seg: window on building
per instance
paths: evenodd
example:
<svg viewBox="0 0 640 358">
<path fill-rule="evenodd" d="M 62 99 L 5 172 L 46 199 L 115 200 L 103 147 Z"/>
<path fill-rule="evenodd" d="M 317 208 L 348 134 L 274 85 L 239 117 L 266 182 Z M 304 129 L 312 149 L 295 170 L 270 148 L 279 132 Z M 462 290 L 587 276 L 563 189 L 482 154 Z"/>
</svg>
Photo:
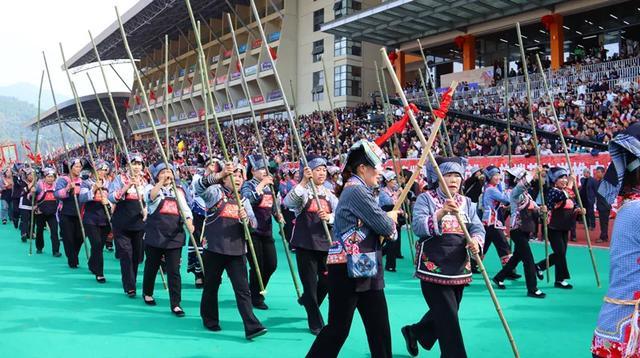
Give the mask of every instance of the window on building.
<svg viewBox="0 0 640 358">
<path fill-rule="evenodd" d="M 317 102 L 315 101 L 320 101 L 323 99 L 324 87 L 324 71 L 316 71 L 318 72 L 313 72 L 312 79 L 312 101 Z"/>
<path fill-rule="evenodd" d="M 362 5 L 360 1 L 356 0 L 337 0 L 334 4 L 334 18 L 339 18 L 343 16 L 346 16 L 362 9 Z"/>
<path fill-rule="evenodd" d="M 360 67 L 349 65 L 334 66 L 334 96 L 352 96 L 361 97 L 361 85 L 362 71 Z"/>
<path fill-rule="evenodd" d="M 313 12 L 313 30 L 314 32 L 319 31 L 321 26 L 324 22 L 324 10 L 323 8 Z"/>
<path fill-rule="evenodd" d="M 321 61 L 322 57 L 322 55 L 324 52 L 324 40 L 322 39 L 317 41 L 313 42 L 312 51 L 313 62 L 315 63 Z"/>
<path fill-rule="evenodd" d="M 362 55 L 362 51 L 361 42 L 352 40 L 345 37 L 340 37 L 336 36 L 334 39 L 334 55 L 335 57 L 347 55 L 360 56 Z"/>
</svg>

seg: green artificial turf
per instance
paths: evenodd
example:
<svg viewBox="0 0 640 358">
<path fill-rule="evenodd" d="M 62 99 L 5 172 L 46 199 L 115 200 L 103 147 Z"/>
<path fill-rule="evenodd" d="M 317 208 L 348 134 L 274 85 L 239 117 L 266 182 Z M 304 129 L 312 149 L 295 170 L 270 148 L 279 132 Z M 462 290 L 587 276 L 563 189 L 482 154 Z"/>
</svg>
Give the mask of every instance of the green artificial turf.
<svg viewBox="0 0 640 358">
<path fill-rule="evenodd" d="M 182 305 L 187 317 L 177 318 L 170 313 L 167 292 L 162 289 L 161 280 L 157 280 L 155 297 L 158 303 L 155 307 L 146 306 L 141 299 L 142 264 L 139 271 L 137 299 L 129 299 L 121 288 L 119 263 L 111 253 L 105 252 L 105 274 L 108 282 L 100 286 L 88 271 L 84 249 L 80 252 L 81 264 L 77 271 L 67 268 L 65 257 L 55 258 L 51 255 L 50 243 L 46 241 L 45 254 L 28 256 L 28 244 L 20 242 L 18 231 L 8 224 L 0 227 L 0 357 L 303 357 L 315 338 L 308 331 L 304 308 L 298 305 L 281 243 L 277 237 L 278 268 L 269 284 L 267 297 L 268 311 L 256 311 L 256 315 L 270 332 L 252 342 L 246 341 L 229 280 L 224 277 L 220 292 L 220 311 L 222 331 L 214 333 L 204 329 L 199 316 L 200 290 L 194 287 L 192 274 L 186 274 L 186 247 L 182 267 Z M 568 256 L 569 266 L 575 288 L 567 291 L 553 288 L 553 283 L 540 282 L 540 288 L 549 295 L 541 300 L 526 297 L 524 279 L 507 282 L 508 290 L 496 292 L 519 348 L 522 357 L 590 357 L 589 348 L 592 333 L 608 280 L 608 249 L 595 249 L 603 288 L 597 289 L 586 248 L 570 247 Z M 462 330 L 469 357 L 512 357 L 511 349 L 481 276 L 476 274 L 474 282 L 465 289 L 460 314 Z M 403 248 L 405 259 L 398 261 L 398 273 L 385 273 L 394 356 L 408 356 L 400 331 L 402 326 L 419 320 L 426 310 L 417 279 L 413 278 L 408 244 L 404 241 Z M 341 352 L 342 357 L 369 357 L 366 338 L 360 318 L 356 313 L 349 337 Z M 500 264 L 492 247 L 485 260 L 489 273 L 493 275 Z M 543 259 L 543 245 L 533 244 L 535 258 Z M 420 351 L 422 357 L 439 357 L 437 344 L 431 352 Z M 327 305 L 326 300 L 322 307 L 326 319 Z"/>
</svg>

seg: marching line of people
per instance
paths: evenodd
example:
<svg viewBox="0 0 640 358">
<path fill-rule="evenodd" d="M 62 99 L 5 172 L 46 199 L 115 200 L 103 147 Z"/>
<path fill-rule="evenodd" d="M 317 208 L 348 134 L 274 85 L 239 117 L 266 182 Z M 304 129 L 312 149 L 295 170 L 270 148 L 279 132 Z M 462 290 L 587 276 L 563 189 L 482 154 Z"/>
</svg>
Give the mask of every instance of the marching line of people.
<svg viewBox="0 0 640 358">
<path fill-rule="evenodd" d="M 374 142 L 359 140 L 348 151 L 341 174 L 326 159 L 314 154 L 307 154 L 308 167 L 283 168 L 277 177 L 272 176 L 270 159 L 251 154 L 246 158 L 247 166 L 201 155 L 200 168 L 191 176 L 176 166 L 159 162 L 148 167 L 141 153 L 131 153 L 119 172 L 103 161 L 93 163 L 74 157 L 63 164 L 63 173 L 58 176 L 56 168 L 41 168 L 38 180 L 34 168 L 16 165 L 4 173 L 2 183 L 3 215 L 12 208 L 8 201 L 17 205 L 19 211 L 9 217 L 25 242 L 34 236 L 38 255 L 44 253 L 44 230 L 48 227 L 53 257 L 60 257 L 58 228 L 69 268 L 78 269 L 82 244 L 89 245 L 88 267 L 98 283 L 105 283 L 103 250 L 112 237 L 120 267 L 123 292 L 131 298 L 137 297 L 138 266 L 144 261 L 142 292 L 143 303 L 155 306 L 154 287 L 159 269 L 167 274 L 171 313 L 180 318 L 186 315 L 181 306 L 182 281 L 180 272 L 182 249 L 191 234 L 199 247 L 189 246 L 187 270 L 194 274 L 195 286 L 202 289 L 200 314 L 204 328 L 220 332 L 219 293 L 223 271 L 229 277 L 247 339 L 251 340 L 268 332 L 253 311 L 269 309 L 259 288 L 256 270 L 247 253 L 242 221 L 248 221 L 259 267 L 265 287 L 278 266 L 272 231 L 273 219 L 284 223 L 286 239 L 295 255 L 304 294 L 297 300 L 306 312 L 310 334 L 317 336 L 306 356 L 311 357 L 336 357 L 347 338 L 356 309 L 363 321 L 372 357 L 392 357 L 391 330 L 385 292 L 384 272 L 396 272 L 396 259 L 400 258 L 400 232 L 410 217 L 413 234 L 417 236 L 414 275 L 419 281 L 427 312 L 418 322 L 400 328 L 409 354 L 417 357 L 420 347 L 429 350 L 438 342 L 442 357 L 467 357 L 458 313 L 465 287 L 473 280 L 472 253 L 484 255 L 492 243 L 496 247 L 503 268 L 492 279 L 497 288 L 506 289 L 505 280 L 520 278 L 515 269 L 522 261 L 528 297 L 545 298 L 537 283 L 545 269 L 555 266 L 555 288 L 572 289 L 566 257 L 570 223 L 588 212 L 572 201 L 575 180 L 562 168 L 508 168 L 503 175 L 496 166 L 471 171 L 471 177 L 465 178 L 468 163 L 463 157 L 435 158 L 445 182 L 439 182 L 434 167 L 428 164 L 408 197 L 410 213 L 392 210 L 404 181 L 411 173 L 399 177 L 391 170 L 382 168 L 385 159 L 382 151 Z M 622 138 L 611 145 L 621 147 L 602 182 L 610 181 L 636 205 L 640 189 L 638 149 L 625 147 Z M 547 268 L 545 260 L 535 263 L 529 242 L 536 234 L 541 214 L 549 212 L 549 238 L 553 252 Z M 613 285 L 638 285 L 613 280 L 607 304 L 617 308 L 602 313 L 619 315 L 634 308 L 627 302 L 637 302 L 614 290 Z M 603 339 L 613 339 L 601 333 L 613 323 L 602 316 L 593 346 L 601 347 Z M 638 328 L 633 324 L 624 349 L 637 349 Z M 467 244 L 455 214 L 460 213 L 473 241 Z M 545 192 L 537 193 L 534 184 L 540 174 L 546 178 Z M 329 304 L 326 324 L 320 308 L 327 296 Z M 332 227 L 331 241 L 324 235 L 323 220 Z M 232 186 L 241 188 L 241 203 L 232 195 Z M 631 231 L 620 233 L 617 226 L 613 236 L 626 235 L 638 239 Z M 453 199 L 446 199 L 442 184 L 453 194 Z M 609 203 L 614 190 L 601 194 Z M 203 266 L 196 260 L 196 250 L 202 254 Z M 630 135 L 637 141 L 639 124 Z M 278 216 L 275 205 L 281 205 L 283 216 Z M 311 189 L 312 182 L 317 189 L 317 199 Z M 625 158 L 622 170 L 616 161 Z M 547 205 L 538 205 L 541 194 Z M 35 228 L 28 227 L 35 214 Z M 96 178 L 88 169 L 95 165 Z M 36 206 L 29 206 L 34 194 Z M 269 189 L 275 184 L 277 194 Z"/>
</svg>

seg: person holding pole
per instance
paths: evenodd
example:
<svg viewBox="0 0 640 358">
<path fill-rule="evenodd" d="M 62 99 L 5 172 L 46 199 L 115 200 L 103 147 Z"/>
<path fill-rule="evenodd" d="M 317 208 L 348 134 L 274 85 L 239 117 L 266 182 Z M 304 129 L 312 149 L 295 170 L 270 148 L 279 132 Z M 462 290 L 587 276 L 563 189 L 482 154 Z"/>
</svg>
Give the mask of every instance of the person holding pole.
<svg viewBox="0 0 640 358">
<path fill-rule="evenodd" d="M 58 201 L 54 195 L 55 191 L 56 171 L 54 167 L 44 167 L 43 172 L 44 178 L 38 181 L 36 185 L 36 205 L 35 209 L 36 229 L 36 252 L 41 254 L 44 247 L 44 241 L 43 237 L 45 225 L 49 225 L 50 236 L 52 248 L 52 253 L 54 257 L 60 257 L 61 253 L 59 251 L 60 247 L 60 243 L 58 235 L 58 222 L 56 214 L 58 206 Z"/>
<path fill-rule="evenodd" d="M 253 313 L 250 290 L 247 275 L 246 263 L 247 246 L 243 231 L 243 221 L 247 222 L 253 229 L 257 228 L 257 222 L 250 203 L 245 199 L 238 203 L 233 192 L 233 187 L 241 187 L 244 180 L 244 165 L 227 162 L 220 172 L 199 178 L 194 185 L 195 189 L 195 195 L 200 196 L 205 202 L 207 210 L 203 240 L 202 245 L 204 249 L 203 257 L 204 283 L 200 308 L 200 313 L 204 326 L 211 331 L 220 331 L 218 296 L 223 271 L 226 271 L 234 291 L 237 306 L 243 321 L 246 339 L 249 340 L 265 334 L 267 330 Z"/>
<path fill-rule="evenodd" d="M 23 242 L 27 239 L 31 240 L 32 233 L 30 228 L 32 211 L 32 196 L 35 192 L 35 186 L 36 182 L 35 177 L 35 171 L 30 167 L 26 166 L 21 169 L 21 179 L 24 184 L 19 201 L 20 217 L 20 227 L 21 235 Z"/>
<path fill-rule="evenodd" d="M 382 179 L 383 185 L 379 193 L 378 202 L 383 211 L 389 211 L 393 209 L 398 199 L 399 192 L 396 174 L 391 169 L 387 169 L 382 174 Z M 387 242 L 383 250 L 386 257 L 385 266 L 385 270 L 392 272 L 396 272 L 396 260 L 400 255 L 401 226 L 405 224 L 404 214 L 400 214 L 398 217 L 398 221 L 396 229 L 398 236 L 396 241 Z"/>
<path fill-rule="evenodd" d="M 128 162 L 133 176 L 123 173 L 116 177 L 110 185 L 108 198 L 116 207 L 112 217 L 112 225 L 116 249 L 116 256 L 120 261 L 122 282 L 125 293 L 131 298 L 136 297 L 136 279 L 139 265 L 142 261 L 144 256 L 143 246 L 144 224 L 147 214 L 146 207 L 142 207 L 139 199 L 147 182 L 143 174 L 144 161 L 140 153 L 129 153 Z"/>
<path fill-rule="evenodd" d="M 268 170 L 268 159 L 256 154 L 247 156 L 247 180 L 242 185 L 240 191 L 243 198 L 249 201 L 256 217 L 258 227 L 251 233 L 257 258 L 257 263 L 262 276 L 262 282 L 266 288 L 271 276 L 275 271 L 277 266 L 277 258 L 274 239 L 272 232 L 272 216 L 277 216 L 275 208 L 276 203 L 275 196 L 270 189 L 274 181 Z M 265 297 L 260 293 L 261 289 L 258 284 L 256 269 L 254 263 L 249 261 L 251 269 L 249 273 L 252 304 L 254 308 L 262 310 L 269 309 L 264 301 Z M 283 220 L 279 217 L 275 217 L 279 221 Z"/>
<path fill-rule="evenodd" d="M 328 324 L 321 331 L 308 352 L 306 357 L 337 357 L 349 333 L 355 310 L 358 309 L 364 325 L 371 355 L 375 358 L 392 356 L 391 338 L 387 305 L 384 290 L 384 272 L 382 268 L 382 251 L 381 236 L 386 240 L 395 240 L 397 235 L 396 226 L 398 211 L 384 212 L 379 206 L 373 194 L 373 188 L 377 186 L 384 159 L 383 152 L 375 143 L 360 139 L 349 150 L 343 172 L 344 186 L 340 191 L 333 228 L 334 238 L 328 254 L 329 313 Z"/>
<path fill-rule="evenodd" d="M 542 273 L 550 267 L 555 265 L 555 279 L 554 286 L 563 289 L 571 289 L 574 287 L 567 281 L 570 277 L 566 257 L 569 232 L 573 223 L 575 223 L 577 215 L 586 215 L 586 209 L 577 207 L 568 192 L 573 189 L 574 181 L 572 177 L 570 181 L 567 169 L 560 167 L 552 167 L 549 171 L 547 176 L 552 187 L 548 190 L 545 196 L 545 201 L 550 209 L 549 230 L 549 240 L 553 252 L 549 257 L 549 266 L 548 268 L 545 260 L 538 262 L 536 266 L 538 278 L 542 280 Z"/>
<path fill-rule="evenodd" d="M 477 206 L 470 199 L 459 193 L 465 171 L 466 159 L 458 157 L 437 157 L 436 162 L 444 180 L 441 184 L 431 162 L 425 168 L 428 190 L 419 196 L 414 206 L 412 226 L 415 234 L 420 238 L 417 245 L 416 276 L 420 281 L 423 296 L 429 309 L 419 322 L 401 328 L 409 355 L 418 356 L 418 344 L 429 351 L 438 340 L 442 357 L 467 357 L 459 322 L 458 313 L 465 285 L 472 281 L 472 276 L 469 251 L 475 255 L 480 252 L 485 238 L 485 228 L 477 214 Z M 462 228 L 453 213 L 460 213 L 464 220 L 472 241 L 467 243 Z M 448 199 L 441 188 L 445 184 L 453 199 Z"/>
<path fill-rule="evenodd" d="M 178 317 L 184 317 L 185 313 L 181 306 L 181 287 L 180 264 L 182 251 L 186 238 L 184 228 L 185 224 L 191 235 L 194 230 L 191 212 L 187 203 L 185 193 L 180 187 L 175 192 L 171 182 L 177 177 L 177 173 L 172 163 L 167 167 L 164 161 L 160 161 L 150 168 L 155 185 L 147 184 L 144 190 L 144 196 L 148 212 L 148 216 L 145 222 L 144 238 L 146 258 L 144 269 L 143 288 L 143 300 L 148 305 L 156 305 L 153 295 L 155 280 L 163 257 L 166 269 L 169 291 L 171 312 Z M 180 209 L 186 214 L 184 223 L 180 214 Z"/>
<path fill-rule="evenodd" d="M 109 210 L 108 191 L 108 185 L 107 178 L 110 168 L 108 163 L 99 159 L 95 164 L 95 172 L 98 178 L 88 178 L 82 181 L 79 198 L 79 202 L 82 206 L 83 215 L 82 220 L 91 245 L 91 252 L 88 264 L 90 271 L 95 275 L 97 283 L 105 283 L 103 250 L 106 242 L 107 237 L 111 231 L 111 224 L 105 210 Z"/>
<path fill-rule="evenodd" d="M 65 174 L 67 175 L 59 177 L 56 181 L 54 196 L 61 202 L 61 208 L 59 212 L 59 218 L 65 253 L 70 268 L 74 269 L 78 268 L 79 262 L 78 255 L 84 240 L 82 232 L 79 214 L 75 206 L 74 200 L 78 199 L 80 192 L 82 181 L 80 174 L 86 163 L 82 158 L 71 158 L 68 162 L 64 163 Z"/>
<path fill-rule="evenodd" d="M 327 294 L 327 256 L 330 245 L 325 236 L 321 221 L 324 220 L 331 224 L 334 220 L 334 214 L 338 200 L 324 185 L 327 175 L 327 163 L 325 159 L 316 155 L 308 154 L 306 158 L 309 166 L 302 169 L 302 177 L 300 183 L 291 190 L 284 199 L 284 205 L 295 213 L 295 225 L 292 232 L 291 245 L 296 251 L 296 260 L 299 274 L 303 287 L 303 293 L 298 302 L 302 304 L 306 311 L 310 332 L 314 335 L 318 335 L 324 326 L 324 320 L 319 308 Z M 318 194 L 321 204 L 319 209 L 308 185 L 312 180 L 318 189 Z"/>
</svg>

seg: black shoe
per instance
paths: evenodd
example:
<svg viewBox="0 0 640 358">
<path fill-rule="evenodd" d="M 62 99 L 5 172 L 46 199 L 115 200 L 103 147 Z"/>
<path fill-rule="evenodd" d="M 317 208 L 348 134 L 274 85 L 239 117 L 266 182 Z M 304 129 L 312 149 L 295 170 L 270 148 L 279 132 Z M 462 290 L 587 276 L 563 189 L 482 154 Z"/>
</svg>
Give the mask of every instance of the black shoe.
<svg viewBox="0 0 640 358">
<path fill-rule="evenodd" d="M 198 288 L 203 288 L 204 285 L 203 280 L 201 277 L 197 277 L 195 280 L 195 287 Z"/>
<path fill-rule="evenodd" d="M 216 332 L 221 331 L 221 327 L 218 325 L 210 326 L 206 326 L 205 324 L 205 328 L 209 329 L 208 330 Z"/>
<path fill-rule="evenodd" d="M 267 333 L 267 329 L 263 327 L 262 327 L 246 333 L 246 338 L 247 340 L 251 340 L 255 338 L 263 335 Z"/>
<path fill-rule="evenodd" d="M 60 257 L 62 256 L 60 252 L 54 252 L 53 255 L 55 257 Z"/>
<path fill-rule="evenodd" d="M 268 310 L 268 306 L 263 302 L 259 302 L 257 303 L 253 303 L 253 307 L 260 310 Z"/>
<path fill-rule="evenodd" d="M 419 352 L 419 350 L 416 337 L 413 334 L 410 328 L 410 326 L 405 326 L 401 328 L 401 332 L 405 340 L 406 346 L 406 348 L 409 354 L 413 357 L 418 356 Z"/>
<path fill-rule="evenodd" d="M 37 249 L 36 252 L 38 254 L 42 254 L 43 252 L 43 250 L 41 249 Z"/>
<path fill-rule="evenodd" d="M 101 284 L 106 283 L 106 278 L 104 276 L 100 275 L 96 275 L 96 281 Z"/>
<path fill-rule="evenodd" d="M 172 311 L 173 314 L 178 317 L 183 317 L 185 316 L 185 312 L 183 311 L 181 307 L 177 306 L 173 308 Z M 155 301 L 154 302 L 155 304 Z"/>
<path fill-rule="evenodd" d="M 304 306 L 303 298 L 301 297 L 297 299 L 297 303 L 302 306 Z"/>
<path fill-rule="evenodd" d="M 3 219 L 2 222 L 3 225 L 6 225 L 7 224 L 7 220 L 5 219 Z"/>
<path fill-rule="evenodd" d="M 510 272 L 504 277 L 509 280 L 514 280 L 518 279 L 522 277 L 522 275 L 518 274 L 514 271 Z"/>
<path fill-rule="evenodd" d="M 537 291 L 528 291 L 527 294 L 528 297 L 537 298 L 541 299 L 546 297 L 546 294 L 543 292 L 539 290 L 535 290 Z"/>
<path fill-rule="evenodd" d="M 396 256 L 396 259 L 404 259 L 404 256 L 402 255 L 398 255 L 400 256 Z"/>
<path fill-rule="evenodd" d="M 315 336 L 319 335 L 322 329 L 323 328 L 310 328 L 310 333 Z"/>
<path fill-rule="evenodd" d="M 535 267 L 536 273 L 536 277 L 537 275 L 538 280 L 543 280 L 544 278 L 544 272 L 540 267 L 540 266 L 536 264 Z"/>
<path fill-rule="evenodd" d="M 477 266 L 473 266 L 471 270 L 472 273 L 475 274 L 479 274 L 481 273 Z"/>
<path fill-rule="evenodd" d="M 21 237 L 21 241 L 24 243 L 28 242 L 27 241 L 27 238 L 25 237 Z"/>
<path fill-rule="evenodd" d="M 563 281 L 554 283 L 554 287 L 564 289 L 572 289 L 573 287 L 572 285 L 567 282 L 563 280 Z"/>
<path fill-rule="evenodd" d="M 393 272 L 397 272 L 396 268 L 392 267 L 388 267 L 384 269 L 386 269 L 386 271 Z"/>
<path fill-rule="evenodd" d="M 136 291 L 134 290 L 130 290 L 126 292 L 127 296 L 130 298 L 135 298 L 136 295 Z"/>
<path fill-rule="evenodd" d="M 157 304 L 155 300 L 152 296 L 144 295 L 143 296 L 143 300 L 147 305 L 154 306 Z M 146 298 L 148 297 L 152 298 L 149 300 Z"/>
<path fill-rule="evenodd" d="M 68 266 L 72 269 L 78 269 L 79 265 L 77 264 L 71 264 Z"/>
<path fill-rule="evenodd" d="M 503 281 L 500 281 L 494 277 L 492 280 L 499 290 L 500 289 L 506 289 L 506 286 L 505 286 Z"/>
</svg>

